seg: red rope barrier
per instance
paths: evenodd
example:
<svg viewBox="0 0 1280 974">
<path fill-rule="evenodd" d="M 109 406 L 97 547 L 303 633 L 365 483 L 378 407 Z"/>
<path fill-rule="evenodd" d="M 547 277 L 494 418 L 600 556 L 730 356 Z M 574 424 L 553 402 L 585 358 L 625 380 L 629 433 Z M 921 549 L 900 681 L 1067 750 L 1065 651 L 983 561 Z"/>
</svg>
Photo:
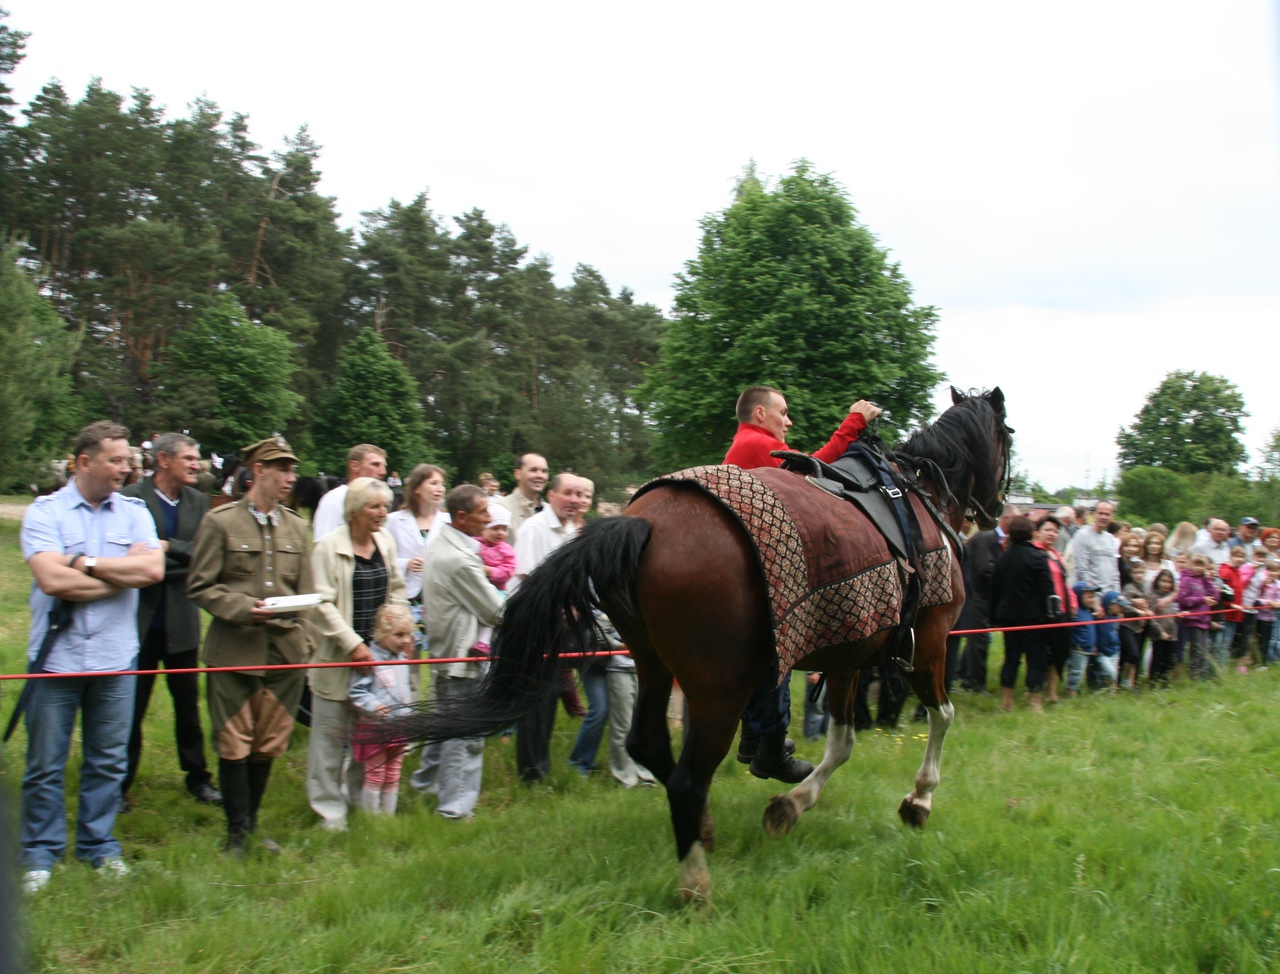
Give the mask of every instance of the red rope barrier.
<svg viewBox="0 0 1280 974">
<path fill-rule="evenodd" d="M 409 660 L 283 664 L 256 666 L 195 667 L 189 668 L 61 673 L 28 673 L 0 674 L 0 681 L 12 680 L 157 675 L 224 672 L 256 672 L 330 668 L 369 668 L 377 666 L 412 665 L 433 665 L 450 663 L 489 662 L 491 657 L 438 658 Z M 1097 625 L 1113 622 L 1175 618 L 1184 618 L 1191 615 L 1205 616 L 1243 610 L 1236 608 L 1198 611 L 1194 613 L 1182 612 L 1156 616 L 1107 617 L 1100 619 L 1011 627 L 996 627 L 951 631 L 948 635 L 959 636 L 997 632 L 1013 632 Z M 563 659 L 630 655 L 626 650 L 560 654 Z"/>
<path fill-rule="evenodd" d="M 38 673 L 0 674 L 0 680 L 72 678 L 183 674 L 189 673 L 284 671 L 303 669 L 342 668 L 356 668 L 382 666 L 434 665 L 450 663 L 489 662 L 491 657 L 483 657 L 407 659 L 385 661 L 308 663 L 253 666 L 200 667 L 144 670 L 100 671 L 65 673 Z M 559 654 L 561 659 L 629 655 L 625 649 L 584 653 L 569 653 Z"/>
</svg>

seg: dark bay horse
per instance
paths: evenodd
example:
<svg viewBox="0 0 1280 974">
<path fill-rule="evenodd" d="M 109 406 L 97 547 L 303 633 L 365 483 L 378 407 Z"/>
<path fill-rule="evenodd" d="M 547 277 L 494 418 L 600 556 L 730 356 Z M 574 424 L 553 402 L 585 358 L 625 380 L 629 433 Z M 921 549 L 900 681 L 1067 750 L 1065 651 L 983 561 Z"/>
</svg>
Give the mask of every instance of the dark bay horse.
<svg viewBox="0 0 1280 974">
<path fill-rule="evenodd" d="M 551 555 L 511 597 L 494 643 L 495 664 L 468 701 L 387 722 L 385 736 L 425 740 L 493 734 L 533 707 L 558 680 L 563 654 L 591 644 L 592 610 L 600 607 L 613 621 L 636 661 L 639 694 L 627 743 L 629 754 L 655 774 L 667 790 L 679 861 L 679 889 L 685 900 L 708 898 L 711 886 L 705 855 L 715 841 L 708 794 L 712 777 L 732 744 L 745 703 L 776 662 L 768 594 L 754 547 L 741 523 L 719 502 L 702 492 L 658 484 L 636 499 L 622 516 L 597 520 Z M 952 389 L 954 406 L 895 450 L 892 456 L 949 526 L 952 539 L 969 510 L 986 530 L 993 528 L 1008 470 L 1011 432 L 1005 424 L 1004 395 L 999 390 L 966 396 Z M 853 706 L 860 668 L 884 660 L 888 629 L 861 641 L 816 650 L 802 660 L 799 668 L 826 673 L 831 720 L 823 759 L 806 779 L 768 804 L 763 821 L 770 834 L 784 835 L 815 802 L 832 772 L 849 758 L 854 743 Z M 950 603 L 921 609 L 915 621 L 914 669 L 902 674 L 928 711 L 929 735 L 923 763 L 898 813 L 907 824 L 924 826 L 939 779 L 942 744 L 955 712 L 945 690 L 945 642 L 964 601 L 960 551 L 952 551 Z M 690 710 L 680 759 L 673 758 L 665 713 L 674 676 L 684 691 Z"/>
</svg>

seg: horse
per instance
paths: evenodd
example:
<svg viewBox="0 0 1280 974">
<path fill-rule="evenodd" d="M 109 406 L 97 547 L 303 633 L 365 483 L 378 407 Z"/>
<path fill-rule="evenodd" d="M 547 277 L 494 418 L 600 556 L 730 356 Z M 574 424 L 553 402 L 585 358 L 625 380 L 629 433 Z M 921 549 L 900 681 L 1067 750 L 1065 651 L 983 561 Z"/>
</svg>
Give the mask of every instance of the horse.
<svg viewBox="0 0 1280 974">
<path fill-rule="evenodd" d="M 632 653 L 638 671 L 638 697 L 627 741 L 628 752 L 666 786 L 678 861 L 678 889 L 684 901 L 709 899 L 712 885 L 705 854 L 714 848 L 715 830 L 709 800 L 711 778 L 732 745 L 744 706 L 761 681 L 778 667 L 766 582 L 756 550 L 743 525 L 720 502 L 705 493 L 659 482 L 634 499 L 622 516 L 596 520 L 545 560 L 512 595 L 493 643 L 494 665 L 467 700 L 423 707 L 417 713 L 390 720 L 376 732 L 383 737 L 424 741 L 489 734 L 510 726 L 555 687 L 567 653 L 592 645 L 594 609 L 606 612 Z M 953 407 L 892 451 L 891 459 L 935 517 L 951 551 L 942 580 L 945 603 L 919 609 L 914 621 L 914 657 L 901 674 L 927 710 L 929 731 L 923 762 L 897 813 L 908 826 L 924 827 L 939 780 L 942 746 L 955 712 L 945 687 L 946 638 L 964 603 L 959 530 L 969 511 L 983 529 L 993 529 L 1008 476 L 1011 442 L 1001 390 L 964 395 L 952 388 Z M 797 666 L 825 674 L 831 718 L 823 758 L 806 779 L 768 803 L 762 820 L 769 834 L 784 836 L 815 803 L 832 773 L 849 758 L 854 744 L 853 707 L 860 669 L 870 664 L 892 665 L 889 628 L 857 641 L 812 649 Z M 689 702 L 684 743 L 678 761 L 673 757 L 665 712 L 674 677 Z"/>
</svg>

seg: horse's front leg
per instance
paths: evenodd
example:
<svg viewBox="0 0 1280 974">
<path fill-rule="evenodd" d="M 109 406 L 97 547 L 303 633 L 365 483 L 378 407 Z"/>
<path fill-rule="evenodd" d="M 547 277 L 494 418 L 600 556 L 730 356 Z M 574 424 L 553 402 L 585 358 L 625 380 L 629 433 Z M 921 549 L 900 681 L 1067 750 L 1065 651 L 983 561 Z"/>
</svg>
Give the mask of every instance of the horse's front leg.
<svg viewBox="0 0 1280 974">
<path fill-rule="evenodd" d="M 923 828 L 931 812 L 932 794 L 940 782 L 941 759 L 945 738 L 954 717 L 954 706 L 947 697 L 945 689 L 945 647 L 940 659 L 932 665 L 906 677 L 924 705 L 928 715 L 929 733 L 923 762 L 916 776 L 914 790 L 904 798 L 897 812 L 905 824 Z"/>
<path fill-rule="evenodd" d="M 827 676 L 827 702 L 831 717 L 823 758 L 810 774 L 786 795 L 776 796 L 767 805 L 763 819 L 764 827 L 769 834 L 778 837 L 785 836 L 798 821 L 801 814 L 815 806 L 822 791 L 833 772 L 849 759 L 855 742 L 853 719 L 853 703 L 858 677 L 857 671 L 851 676 Z"/>
</svg>

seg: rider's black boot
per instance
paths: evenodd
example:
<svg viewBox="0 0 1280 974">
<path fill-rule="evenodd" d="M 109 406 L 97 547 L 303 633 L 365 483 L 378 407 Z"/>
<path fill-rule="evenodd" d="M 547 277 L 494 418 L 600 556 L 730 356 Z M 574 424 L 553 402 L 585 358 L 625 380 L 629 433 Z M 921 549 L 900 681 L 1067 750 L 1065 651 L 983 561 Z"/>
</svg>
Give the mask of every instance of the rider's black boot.
<svg viewBox="0 0 1280 974">
<path fill-rule="evenodd" d="M 757 752 L 749 767 L 750 773 L 759 778 L 766 779 L 771 778 L 792 784 L 802 782 L 813 770 L 813 765 L 806 761 L 792 757 L 786 750 L 785 730 L 761 738 Z"/>
</svg>

